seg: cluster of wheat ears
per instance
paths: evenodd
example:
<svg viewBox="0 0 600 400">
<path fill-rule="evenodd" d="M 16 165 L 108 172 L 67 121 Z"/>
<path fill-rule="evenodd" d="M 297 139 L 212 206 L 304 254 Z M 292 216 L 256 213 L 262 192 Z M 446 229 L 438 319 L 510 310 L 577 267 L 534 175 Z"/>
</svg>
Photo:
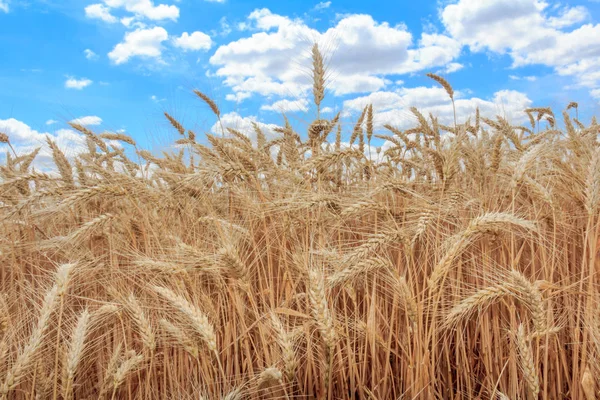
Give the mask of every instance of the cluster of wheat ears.
<svg viewBox="0 0 600 400">
<path fill-rule="evenodd" d="M 570 103 L 563 113 L 560 125 L 549 108 L 525 109 L 531 123 L 516 127 L 500 116 L 490 120 L 479 115 L 447 126 L 413 108 L 418 126 L 404 131 L 388 125 L 384 134 L 373 134 L 373 106 L 367 106 L 349 131 L 351 147 L 343 144 L 341 118 L 317 118 L 301 136 L 287 120 L 270 138 L 255 123 L 253 135 L 228 128 L 224 134 L 208 135 L 204 146 L 170 114 L 165 114 L 179 134 L 178 151 L 157 155 L 137 148 L 134 140 L 123 134 L 97 134 L 78 124 L 71 126 L 85 136 L 88 150 L 72 160 L 49 138 L 56 173 L 40 173 L 31 166 L 39 150 L 17 156 L 6 133 L 0 136 L 8 151 L 0 172 L 0 399 L 437 399 L 597 399 L 600 387 L 600 293 L 599 288 L 600 248 L 600 124 L 585 126 L 576 118 L 577 103 Z M 313 49 L 314 101 L 318 111 L 326 91 L 323 59 L 316 45 Z M 374 136 L 393 144 L 373 158 L 366 149 Z M 196 93 L 221 121 L 219 107 L 201 91 Z M 454 91 L 442 77 L 429 75 L 444 87 L 454 105 Z"/>
</svg>

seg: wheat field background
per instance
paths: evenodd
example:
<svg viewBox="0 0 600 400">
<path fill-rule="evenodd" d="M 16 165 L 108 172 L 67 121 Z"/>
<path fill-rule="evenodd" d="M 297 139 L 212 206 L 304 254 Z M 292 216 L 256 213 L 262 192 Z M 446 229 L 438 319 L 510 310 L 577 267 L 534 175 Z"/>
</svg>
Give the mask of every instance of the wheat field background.
<svg viewBox="0 0 600 400">
<path fill-rule="evenodd" d="M 249 133 L 228 129 L 226 136 L 206 134 L 207 142 L 166 113 L 166 117 L 179 134 L 178 151 L 158 155 L 138 148 L 133 139 L 123 134 L 95 133 L 78 124 L 71 125 L 87 138 L 88 152 L 69 160 L 58 146 L 48 139 L 57 172 L 41 172 L 31 167 L 38 151 L 21 156 L 9 151 L 0 171 L 0 395 L 1 399 L 586 399 L 597 399 L 600 380 L 600 295 L 597 272 L 600 267 L 600 125 L 578 121 L 576 102 L 559 112 L 544 108 L 526 109 L 531 123 L 516 127 L 500 116 L 489 120 L 477 113 L 448 127 L 412 108 L 419 125 L 404 131 L 386 125 L 387 132 L 373 132 L 373 106 L 367 106 L 353 126 L 342 125 L 339 114 L 331 120 L 317 117 L 304 132 L 296 132 L 286 118 L 277 130 L 280 136 L 269 140 L 255 124 L 256 143 L 248 139 Z M 319 110 L 326 86 L 322 54 L 315 44 L 312 64 L 314 103 Z M 198 97 L 219 121 L 220 110 L 213 100 L 197 90 Z M 445 88 L 451 103 L 454 90 L 441 76 L 429 75 Z M 393 143 L 386 151 L 369 146 L 377 138 Z M 342 132 L 351 132 L 350 147 L 341 143 Z M 10 137 L 2 133 L 0 141 L 10 146 Z M 107 141 L 120 141 L 126 148 L 111 146 Z"/>
</svg>

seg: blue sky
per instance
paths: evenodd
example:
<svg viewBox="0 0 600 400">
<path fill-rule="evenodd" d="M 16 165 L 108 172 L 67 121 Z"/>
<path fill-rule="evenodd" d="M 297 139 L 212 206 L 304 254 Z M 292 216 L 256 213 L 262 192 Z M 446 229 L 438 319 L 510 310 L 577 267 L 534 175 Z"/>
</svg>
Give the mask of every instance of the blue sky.
<svg viewBox="0 0 600 400">
<path fill-rule="evenodd" d="M 250 121 L 279 124 L 285 111 L 299 131 L 317 114 L 312 99 L 309 66 L 310 47 L 316 40 L 327 58 L 329 80 L 323 115 L 332 116 L 340 109 L 349 125 L 367 103 L 374 103 L 376 127 L 388 123 L 406 128 L 415 122 L 408 110 L 412 105 L 449 119 L 452 109 L 442 89 L 423 75 L 430 71 L 449 79 L 457 92 L 457 106 L 460 117 L 470 115 L 478 105 L 485 114 L 503 114 L 518 124 L 523 118 L 522 109 L 529 106 L 552 106 L 559 112 L 570 100 L 579 101 L 582 120 L 599 113 L 600 95 L 600 1 L 585 0 L 558 2 L 535 0 L 470 0 L 418 2 L 345 1 L 189 0 L 0 0 L 0 131 L 7 132 L 18 151 L 28 151 L 40 145 L 47 133 L 68 153 L 75 155 L 83 145 L 81 138 L 68 128 L 67 122 L 75 119 L 96 131 L 123 131 L 134 137 L 143 147 L 160 148 L 177 136 L 161 115 L 165 110 L 199 133 L 216 130 L 214 116 L 191 92 L 196 87 L 216 100 L 221 108 L 225 124 L 250 133 Z"/>
</svg>

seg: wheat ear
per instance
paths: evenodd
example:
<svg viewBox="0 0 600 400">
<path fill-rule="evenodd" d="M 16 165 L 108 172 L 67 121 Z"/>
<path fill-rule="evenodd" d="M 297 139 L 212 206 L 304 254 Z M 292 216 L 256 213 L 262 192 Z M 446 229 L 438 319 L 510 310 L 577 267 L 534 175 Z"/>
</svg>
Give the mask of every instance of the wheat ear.
<svg viewBox="0 0 600 400">
<path fill-rule="evenodd" d="M 161 319 L 159 322 L 162 327 L 175 339 L 180 346 L 194 358 L 197 358 L 199 352 L 198 348 L 194 343 L 192 339 L 180 328 L 165 319 Z"/>
<path fill-rule="evenodd" d="M 592 155 L 588 169 L 585 193 L 585 206 L 588 213 L 591 216 L 595 214 L 600 202 L 600 147 L 597 147 L 594 151 Z"/>
<path fill-rule="evenodd" d="M 312 49 L 313 71 L 313 95 L 315 104 L 319 108 L 322 101 L 324 97 L 325 81 L 325 73 L 323 61 L 323 58 L 319 50 L 318 46 L 315 42 Z"/>
<path fill-rule="evenodd" d="M 532 350 L 527 340 L 523 324 L 520 324 L 515 335 L 515 341 L 519 358 L 519 362 L 523 375 L 524 379 L 533 398 L 537 400 L 540 388 L 538 372 L 535 366 Z"/>
<path fill-rule="evenodd" d="M 461 321 L 468 318 L 474 312 L 489 306 L 507 294 L 507 289 L 502 285 L 496 285 L 481 289 L 475 293 L 463 299 L 457 304 L 453 306 L 446 316 L 445 325 L 450 327 L 455 325 Z"/>
<path fill-rule="evenodd" d="M 581 384 L 586 400 L 596 400 L 596 383 L 591 371 L 589 365 L 587 365 L 581 379 Z"/>
<path fill-rule="evenodd" d="M 436 265 L 430 277 L 429 282 L 430 287 L 434 288 L 438 286 L 439 281 L 447 274 L 453 262 L 469 245 L 473 240 L 483 234 L 513 227 L 519 227 L 529 231 L 537 231 L 536 225 L 532 222 L 507 213 L 488 213 L 473 219 L 464 231 L 450 239 L 446 247 L 448 249 L 444 255 Z"/>
<path fill-rule="evenodd" d="M 138 330 L 145 348 L 148 350 L 151 355 L 153 354 L 156 346 L 155 334 L 149 320 L 141 306 L 134 295 L 131 292 L 125 303 L 128 313 Z"/>
<path fill-rule="evenodd" d="M 16 387 L 27 373 L 34 355 L 43 343 L 44 335 L 49 325 L 50 318 L 58 299 L 65 293 L 69 280 L 69 275 L 75 264 L 63 264 L 59 266 L 56 274 L 55 283 L 45 296 L 37 323 L 32 332 L 27 343 L 20 352 L 15 362 L 9 370 L 0 389 L 1 399 L 6 399 L 8 393 Z"/>
<path fill-rule="evenodd" d="M 294 378 L 297 366 L 296 354 L 294 350 L 292 335 L 286 331 L 280 319 L 275 313 L 271 313 L 271 322 L 276 334 L 276 340 L 281 349 L 285 375 L 289 381 L 293 380 Z"/>
<path fill-rule="evenodd" d="M 73 383 L 76 371 L 83 354 L 86 334 L 90 319 L 90 313 L 86 310 L 84 310 L 79 317 L 75 328 L 72 334 L 67 354 L 67 359 L 64 377 L 63 380 L 63 397 L 70 400 L 73 396 Z"/>
<path fill-rule="evenodd" d="M 144 356 L 131 351 L 129 355 L 119 366 L 116 370 L 113 377 L 112 386 L 112 399 L 114 399 L 118 388 L 123 382 L 127 376 L 133 372 L 139 365 L 144 359 Z"/>
<path fill-rule="evenodd" d="M 325 390 L 328 391 L 332 369 L 332 356 L 335 346 L 337 336 L 335 331 L 334 322 L 327 300 L 324 284 L 326 280 L 322 273 L 314 269 L 309 271 L 308 276 L 308 295 L 313 317 L 323 341 L 326 354 L 325 355 L 326 366 L 325 377 Z"/>
<path fill-rule="evenodd" d="M 167 288 L 157 286 L 153 286 L 154 291 L 155 291 L 166 299 L 187 318 L 191 326 L 207 346 L 211 352 L 217 354 L 217 344 L 215 331 L 207 316 L 199 309 L 184 298 L 176 294 L 171 290 Z"/>
</svg>

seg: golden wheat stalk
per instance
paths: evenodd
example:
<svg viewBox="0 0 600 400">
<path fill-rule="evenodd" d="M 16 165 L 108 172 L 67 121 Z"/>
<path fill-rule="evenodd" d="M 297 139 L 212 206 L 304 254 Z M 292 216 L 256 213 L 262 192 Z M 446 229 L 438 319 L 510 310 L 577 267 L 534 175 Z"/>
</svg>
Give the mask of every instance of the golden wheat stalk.
<svg viewBox="0 0 600 400">
<path fill-rule="evenodd" d="M 45 295 L 37 322 L 26 344 L 21 348 L 15 361 L 8 371 L 0 388 L 0 393 L 3 399 L 7 398 L 9 392 L 15 389 L 23 379 L 29 371 L 29 368 L 34 360 L 34 356 L 39 349 L 43 344 L 45 334 L 50 324 L 50 318 L 55 308 L 57 302 L 65 292 L 69 282 L 70 274 L 76 264 L 61 264 L 57 270 L 54 284 Z"/>
<path fill-rule="evenodd" d="M 290 382 L 294 379 L 298 363 L 296 359 L 296 354 L 293 342 L 293 335 L 286 330 L 278 316 L 273 311 L 271 314 L 271 324 L 276 334 L 276 340 L 281 349 L 285 375 Z"/>
<path fill-rule="evenodd" d="M 319 50 L 317 42 L 312 46 L 313 74 L 313 95 L 315 104 L 320 110 L 320 105 L 324 97 L 325 83 L 325 71 L 324 67 L 323 58 Z"/>
<path fill-rule="evenodd" d="M 75 328 L 72 334 L 71 339 L 67 353 L 63 382 L 63 397 L 70 400 L 73 396 L 73 384 L 76 371 L 83 355 L 86 336 L 90 319 L 90 314 L 87 309 L 80 314 Z"/>
<path fill-rule="evenodd" d="M 154 330 L 146 313 L 141 306 L 133 293 L 130 293 L 124 304 L 129 316 L 134 323 L 140 335 L 145 349 L 152 355 L 156 347 L 156 339 Z"/>
<path fill-rule="evenodd" d="M 193 340 L 180 328 L 172 323 L 162 318 L 159 322 L 165 331 L 168 332 L 171 337 L 174 338 L 179 345 L 194 358 L 197 358 L 199 353 L 198 347 L 194 344 Z"/>
<path fill-rule="evenodd" d="M 187 318 L 190 325 L 208 347 L 210 351 L 216 354 L 217 350 L 217 343 L 215 331 L 207 316 L 199 309 L 184 298 L 166 287 L 154 286 L 153 290 L 169 301 L 173 306 Z"/>
<path fill-rule="evenodd" d="M 520 324 L 517 331 L 514 335 L 519 359 L 519 363 L 528 389 L 533 398 L 538 398 L 540 387 L 538 372 L 534 362 L 533 353 L 529 343 L 528 344 L 524 326 Z"/>
<path fill-rule="evenodd" d="M 434 268 L 429 279 L 429 284 L 431 288 L 437 287 L 439 283 L 447 274 L 453 262 L 471 243 L 474 240 L 481 235 L 490 232 L 496 232 L 501 230 L 505 230 L 509 231 L 511 227 L 520 228 L 532 232 L 538 231 L 535 223 L 518 217 L 508 213 L 498 213 L 494 212 L 485 214 L 473 219 L 465 230 L 450 239 L 446 246 L 446 252 Z"/>
<path fill-rule="evenodd" d="M 194 93 L 208 105 L 213 112 L 217 117 L 220 117 L 220 111 L 218 107 L 214 101 L 206 95 L 198 90 L 194 90 Z"/>
</svg>

